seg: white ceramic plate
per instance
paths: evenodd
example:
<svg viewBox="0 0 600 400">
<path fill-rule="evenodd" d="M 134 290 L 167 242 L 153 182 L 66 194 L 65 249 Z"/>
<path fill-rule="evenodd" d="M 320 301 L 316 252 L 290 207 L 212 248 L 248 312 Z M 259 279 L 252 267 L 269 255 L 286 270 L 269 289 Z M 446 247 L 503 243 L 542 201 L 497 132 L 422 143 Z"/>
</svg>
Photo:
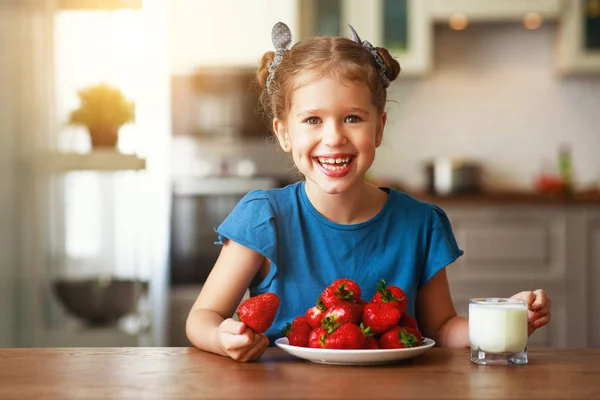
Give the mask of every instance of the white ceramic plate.
<svg viewBox="0 0 600 400">
<path fill-rule="evenodd" d="M 283 337 L 275 340 L 275 344 L 291 355 L 317 363 L 344 365 L 368 365 L 387 364 L 410 358 L 415 357 L 423 353 L 436 344 L 432 339 L 424 338 L 422 344 L 418 347 L 399 349 L 351 350 L 323 349 L 308 348 L 290 345 L 287 338 Z"/>
</svg>

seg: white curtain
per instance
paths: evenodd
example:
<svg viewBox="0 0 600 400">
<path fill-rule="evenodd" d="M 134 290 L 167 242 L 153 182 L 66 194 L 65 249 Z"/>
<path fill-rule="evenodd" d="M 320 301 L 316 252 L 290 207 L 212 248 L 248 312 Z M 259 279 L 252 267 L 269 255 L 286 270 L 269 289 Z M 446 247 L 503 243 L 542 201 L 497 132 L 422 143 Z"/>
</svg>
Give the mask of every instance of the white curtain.
<svg viewBox="0 0 600 400">
<path fill-rule="evenodd" d="M 150 304 L 153 332 L 151 346 L 164 344 L 167 269 L 169 190 L 168 152 L 170 135 L 169 92 L 165 1 L 146 1 L 140 17 L 127 19 L 127 12 L 117 16 L 103 12 L 78 18 L 56 11 L 54 0 L 0 0 L 0 268 L 0 326 L 13 328 L 0 328 L 0 346 L 35 346 L 46 341 L 47 331 L 59 327 L 62 313 L 49 284 L 59 274 L 90 275 L 105 272 L 150 280 Z M 147 158 L 147 170 L 140 174 L 122 173 L 112 176 L 94 173 L 72 173 L 62 176 L 46 174 L 40 161 L 48 151 L 87 151 L 90 147 L 81 131 L 67 129 L 64 124 L 67 112 L 75 106 L 77 89 L 100 80 L 110 81 L 121 86 L 127 96 L 136 101 L 138 114 L 136 124 L 127 128 L 119 149 Z M 113 32 L 112 45 L 101 38 L 95 44 L 90 35 L 102 27 L 104 20 L 123 31 Z M 118 46 L 119 39 L 135 41 L 128 50 L 135 50 L 134 54 L 118 53 L 119 49 L 128 51 L 127 46 Z M 112 56 L 115 62 L 99 62 L 94 56 Z M 83 21 L 95 26 L 79 26 L 81 40 L 77 41 L 77 25 Z"/>
</svg>

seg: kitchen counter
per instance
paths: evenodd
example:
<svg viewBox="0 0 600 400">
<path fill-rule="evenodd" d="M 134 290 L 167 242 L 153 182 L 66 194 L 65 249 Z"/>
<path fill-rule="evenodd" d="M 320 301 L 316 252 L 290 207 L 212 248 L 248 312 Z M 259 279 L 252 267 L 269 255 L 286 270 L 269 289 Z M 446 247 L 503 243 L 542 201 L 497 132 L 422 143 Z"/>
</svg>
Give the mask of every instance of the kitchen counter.
<svg viewBox="0 0 600 400">
<path fill-rule="evenodd" d="M 536 349 L 529 352 L 530 363 L 525 366 L 478 366 L 469 361 L 468 349 L 450 349 L 434 348 L 415 358 L 391 365 L 363 367 L 322 365 L 298 359 L 277 348 L 269 348 L 258 362 L 242 363 L 191 348 L 59 348 L 53 349 L 0 349 L 0 398 L 28 399 L 33 398 L 89 398 L 106 399 L 127 398 L 131 399 L 148 398 L 167 399 L 190 398 L 216 399 L 237 398 L 285 399 L 290 398 L 346 398 L 475 399 L 600 399 L 600 349 Z"/>
<path fill-rule="evenodd" d="M 577 192 L 570 196 L 562 194 L 546 194 L 537 192 L 515 191 L 487 191 L 479 194 L 465 194 L 444 196 L 434 195 L 422 192 L 407 192 L 412 196 L 420 200 L 435 204 L 444 204 L 469 205 L 473 204 L 482 205 L 500 205 L 504 204 L 525 205 L 576 205 L 581 204 L 600 205 L 600 192 L 594 191 Z"/>
</svg>

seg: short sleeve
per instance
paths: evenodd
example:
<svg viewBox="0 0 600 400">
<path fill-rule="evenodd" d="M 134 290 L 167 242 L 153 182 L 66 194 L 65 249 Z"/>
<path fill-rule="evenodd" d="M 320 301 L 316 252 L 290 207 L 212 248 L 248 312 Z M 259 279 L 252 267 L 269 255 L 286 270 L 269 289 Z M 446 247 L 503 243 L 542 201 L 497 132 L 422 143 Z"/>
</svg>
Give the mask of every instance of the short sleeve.
<svg viewBox="0 0 600 400">
<path fill-rule="evenodd" d="M 269 197 L 264 190 L 256 190 L 250 192 L 244 196 L 220 225 L 216 226 L 214 230 L 218 233 L 218 240 L 215 244 L 223 244 L 226 239 L 232 240 L 261 254 L 277 264 L 277 237 L 275 213 Z"/>
<path fill-rule="evenodd" d="M 442 269 L 455 261 L 465 253 L 458 247 L 450 222 L 445 212 L 437 206 L 432 205 L 429 228 L 428 244 L 425 259 L 424 268 L 419 283 L 419 287 L 423 286 Z"/>
</svg>

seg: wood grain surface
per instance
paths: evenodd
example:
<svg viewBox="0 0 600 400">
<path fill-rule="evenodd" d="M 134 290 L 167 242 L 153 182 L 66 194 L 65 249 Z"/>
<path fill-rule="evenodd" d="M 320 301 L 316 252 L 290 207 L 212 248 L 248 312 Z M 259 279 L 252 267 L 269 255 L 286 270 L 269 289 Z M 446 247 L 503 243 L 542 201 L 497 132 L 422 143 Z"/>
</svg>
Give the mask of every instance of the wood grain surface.
<svg viewBox="0 0 600 400">
<path fill-rule="evenodd" d="M 600 349 L 536 349 L 529 352 L 530 363 L 525 366 L 480 366 L 470 363 L 468 349 L 450 349 L 434 348 L 415 358 L 386 366 L 338 366 L 317 364 L 298 359 L 277 348 L 269 348 L 258 362 L 242 363 L 191 348 L 57 348 L 53 349 L 0 349 L 0 399 L 58 398 L 133 399 L 149 398 L 166 399 L 198 398 L 203 399 L 339 399 L 385 399 L 392 398 L 415 399 L 600 399 Z"/>
</svg>

